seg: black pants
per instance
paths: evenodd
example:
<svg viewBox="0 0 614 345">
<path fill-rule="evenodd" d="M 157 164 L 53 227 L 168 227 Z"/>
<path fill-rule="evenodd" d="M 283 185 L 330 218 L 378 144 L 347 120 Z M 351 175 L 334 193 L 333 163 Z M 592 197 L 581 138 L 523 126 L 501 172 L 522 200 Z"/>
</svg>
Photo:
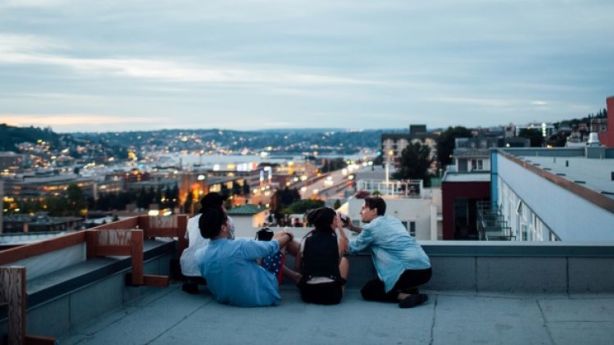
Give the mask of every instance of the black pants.
<svg viewBox="0 0 614 345">
<path fill-rule="evenodd" d="M 416 293 L 418 285 L 422 285 L 429 281 L 432 275 L 432 268 L 421 270 L 405 270 L 401 275 L 394 286 L 393 289 L 386 293 L 384 283 L 378 279 L 374 279 L 366 283 L 364 287 L 361 290 L 362 297 L 366 300 L 372 301 L 391 302 L 398 302 L 397 296 L 399 292 L 412 293 Z"/>
<path fill-rule="evenodd" d="M 343 284 L 339 282 L 329 282 L 331 283 L 309 284 L 303 283 L 298 285 L 300 291 L 301 297 L 304 302 L 309 303 L 328 305 L 339 304 L 341 301 L 343 294 Z"/>
</svg>

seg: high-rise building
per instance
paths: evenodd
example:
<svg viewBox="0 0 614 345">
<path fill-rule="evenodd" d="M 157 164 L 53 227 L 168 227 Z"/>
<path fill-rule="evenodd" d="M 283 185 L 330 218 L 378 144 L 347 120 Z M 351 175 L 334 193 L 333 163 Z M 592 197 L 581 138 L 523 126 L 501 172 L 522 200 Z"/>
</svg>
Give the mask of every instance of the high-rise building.
<svg viewBox="0 0 614 345">
<path fill-rule="evenodd" d="M 3 233 L 3 219 L 4 207 L 3 203 L 4 195 L 4 187 L 3 182 L 4 181 L 0 180 L 0 234 Z"/>
<path fill-rule="evenodd" d="M 607 129 L 603 132 L 599 132 L 599 139 L 602 144 L 610 148 L 614 148 L 614 95 L 606 99 L 607 107 L 607 114 L 608 112 L 607 121 Z"/>
</svg>

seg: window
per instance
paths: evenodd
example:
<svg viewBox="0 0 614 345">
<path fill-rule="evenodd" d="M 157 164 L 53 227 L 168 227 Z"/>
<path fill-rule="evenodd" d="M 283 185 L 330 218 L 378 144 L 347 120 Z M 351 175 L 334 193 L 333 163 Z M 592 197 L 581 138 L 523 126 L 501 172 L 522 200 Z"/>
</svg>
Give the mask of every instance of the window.
<svg viewBox="0 0 614 345">
<path fill-rule="evenodd" d="M 403 226 L 408 230 L 409 234 L 413 237 L 415 237 L 416 231 L 416 222 L 414 221 L 402 221 Z"/>
<path fill-rule="evenodd" d="M 518 203 L 516 209 L 516 214 L 522 216 L 523 212 L 523 206 L 522 201 L 518 201 Z"/>
<path fill-rule="evenodd" d="M 522 224 L 521 226 L 521 230 L 522 240 L 525 241 L 529 240 L 528 227 L 526 224 Z"/>
</svg>

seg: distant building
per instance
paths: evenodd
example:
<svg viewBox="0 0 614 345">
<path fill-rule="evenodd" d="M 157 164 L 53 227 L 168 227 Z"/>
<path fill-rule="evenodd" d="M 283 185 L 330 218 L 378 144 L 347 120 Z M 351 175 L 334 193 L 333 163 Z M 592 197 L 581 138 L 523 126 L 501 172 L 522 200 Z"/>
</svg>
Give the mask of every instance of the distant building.
<svg viewBox="0 0 614 345">
<path fill-rule="evenodd" d="M 500 149 L 492 152 L 491 187 L 492 200 L 490 213 L 499 215 L 504 226 L 502 230 L 515 240 L 522 241 L 588 241 L 597 242 L 614 240 L 614 150 L 602 147 L 583 147 L 585 148 L 527 149 Z"/>
<path fill-rule="evenodd" d="M 381 151 L 384 159 L 389 160 L 393 163 L 398 163 L 403 150 L 412 143 L 419 142 L 428 146 L 431 150 L 431 158 L 434 158 L 436 154 L 436 142 L 434 137 L 431 133 L 427 132 L 427 128 L 426 125 L 410 125 L 408 133 L 382 133 L 381 138 Z"/>
<path fill-rule="evenodd" d="M 547 138 L 551 136 L 556 133 L 556 129 L 554 125 L 550 123 L 529 123 L 531 124 L 524 125 L 520 125 L 516 126 L 516 131 L 515 136 L 519 136 L 520 132 L 524 129 L 535 130 L 539 131 L 541 133 L 542 137 Z"/>
<path fill-rule="evenodd" d="M 441 240 L 442 222 L 441 212 L 442 206 L 441 188 L 424 188 L 421 180 L 398 181 L 393 179 L 386 183 L 384 170 L 380 168 L 372 170 L 367 169 L 356 174 L 357 181 L 356 186 L 357 194 L 372 195 L 379 195 L 386 201 L 387 207 L 386 215 L 390 215 L 400 219 L 410 234 L 419 240 Z M 353 196 L 339 209 L 349 216 L 354 222 L 359 223 L 360 219 L 360 210 L 364 203 L 363 199 Z"/>
<path fill-rule="evenodd" d="M 607 107 L 607 115 L 608 113 L 607 122 L 607 127 L 605 131 L 601 131 L 598 133 L 601 144 L 605 146 L 610 148 L 614 148 L 614 95 L 606 99 Z"/>
<path fill-rule="evenodd" d="M 87 197 L 92 197 L 96 195 L 96 184 L 94 180 L 90 178 L 81 177 L 74 174 L 63 174 L 49 173 L 47 174 L 17 175 L 13 177 L 4 179 L 6 193 L 16 199 L 27 199 L 38 198 L 51 195 L 54 196 L 60 196 L 65 192 L 69 185 L 74 184 L 81 188 L 83 194 Z"/>
<path fill-rule="evenodd" d="M 476 240 L 480 239 L 477 222 L 478 222 L 478 211 L 480 204 L 487 203 L 490 199 L 490 172 L 471 173 L 467 172 L 453 172 L 449 170 L 445 174 L 441 184 L 442 203 L 443 225 L 443 240 Z"/>
<path fill-rule="evenodd" d="M 4 220 L 4 233 L 17 233 L 22 232 L 26 233 L 31 232 L 47 232 L 54 231 L 75 230 L 82 229 L 84 221 L 81 217 L 50 217 L 43 213 L 40 213 L 34 216 L 21 214 L 11 215 L 6 216 Z"/>
<path fill-rule="evenodd" d="M 4 233 L 3 232 L 3 224 L 4 204 L 4 183 L 0 178 L 0 234 Z"/>
<path fill-rule="evenodd" d="M 522 137 L 510 136 L 512 137 L 504 137 L 502 140 L 501 138 L 498 147 L 530 147 L 530 139 Z"/>
<path fill-rule="evenodd" d="M 253 238 L 255 235 L 255 231 L 266 223 L 269 213 L 269 209 L 267 208 L 252 204 L 243 205 L 231 208 L 227 212 L 234 222 L 236 236 Z"/>
<path fill-rule="evenodd" d="M 490 171 L 490 149 L 498 146 L 499 142 L 498 138 L 474 137 L 470 138 L 455 138 L 455 148 L 453 152 L 454 166 L 454 171 L 461 173 L 470 172 L 481 172 Z"/>
<path fill-rule="evenodd" d="M 10 171 L 15 172 L 19 170 L 23 166 L 24 160 L 24 155 L 13 153 L 15 152 L 0 152 L 0 173 L 6 171 Z"/>
</svg>

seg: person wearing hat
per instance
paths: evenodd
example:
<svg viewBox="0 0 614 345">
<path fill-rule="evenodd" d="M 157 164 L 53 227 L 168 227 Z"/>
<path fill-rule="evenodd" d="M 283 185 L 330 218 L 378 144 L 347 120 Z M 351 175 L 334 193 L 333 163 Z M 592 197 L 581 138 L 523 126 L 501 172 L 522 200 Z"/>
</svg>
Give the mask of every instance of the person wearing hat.
<svg viewBox="0 0 614 345">
<path fill-rule="evenodd" d="M 215 300 L 221 303 L 244 307 L 271 306 L 279 304 L 281 300 L 277 279 L 275 274 L 258 264 L 258 259 L 266 256 L 273 255 L 292 242 L 293 235 L 284 231 L 276 233 L 271 241 L 262 241 L 242 239 L 231 241 L 227 214 L 220 209 L 213 208 L 205 210 L 199 219 L 199 227 L 202 236 L 210 241 L 199 262 L 201 274 L 207 281 L 207 285 Z"/>
<path fill-rule="evenodd" d="M 351 240 L 349 244 L 349 253 L 355 253 L 364 250 L 371 250 L 372 258 L 378 277 L 370 281 L 360 290 L 364 299 L 372 301 L 395 302 L 402 308 L 410 308 L 422 304 L 428 300 L 428 295 L 419 293 L 418 286 L 423 285 L 430 280 L 432 273 L 430 260 L 422 248 L 408 232 L 399 219 L 393 217 L 385 216 L 386 204 L 381 197 L 366 197 L 360 213 L 362 222 L 367 223 L 363 228 L 353 225 L 350 221 L 344 222 L 349 230 L 359 233 L 357 237 Z"/>
<path fill-rule="evenodd" d="M 343 255 L 347 250 L 348 240 L 342 227 L 341 220 L 334 209 L 327 207 L 322 207 L 310 212 L 307 217 L 308 222 L 316 227 L 311 231 L 302 240 L 299 254 L 296 258 L 302 277 L 298 285 L 302 300 L 308 303 L 331 305 L 340 303 L 343 295 L 343 287 L 348 276 L 349 268 L 349 260 Z"/>
<path fill-rule="evenodd" d="M 199 258 L 207 247 L 209 240 L 202 237 L 199 228 L 199 220 L 203 212 L 208 209 L 219 209 L 226 212 L 223 205 L 226 198 L 221 194 L 214 192 L 210 192 L 203 197 L 200 202 L 201 208 L 198 214 L 188 220 L 185 237 L 188 241 L 188 246 L 181 255 L 180 260 L 181 273 L 185 276 L 187 281 L 183 284 L 182 289 L 186 292 L 194 294 L 199 292 L 198 284 L 204 284 L 199 267 Z M 234 239 L 235 228 L 231 218 L 228 216 L 228 223 L 230 234 L 230 239 Z"/>
</svg>

